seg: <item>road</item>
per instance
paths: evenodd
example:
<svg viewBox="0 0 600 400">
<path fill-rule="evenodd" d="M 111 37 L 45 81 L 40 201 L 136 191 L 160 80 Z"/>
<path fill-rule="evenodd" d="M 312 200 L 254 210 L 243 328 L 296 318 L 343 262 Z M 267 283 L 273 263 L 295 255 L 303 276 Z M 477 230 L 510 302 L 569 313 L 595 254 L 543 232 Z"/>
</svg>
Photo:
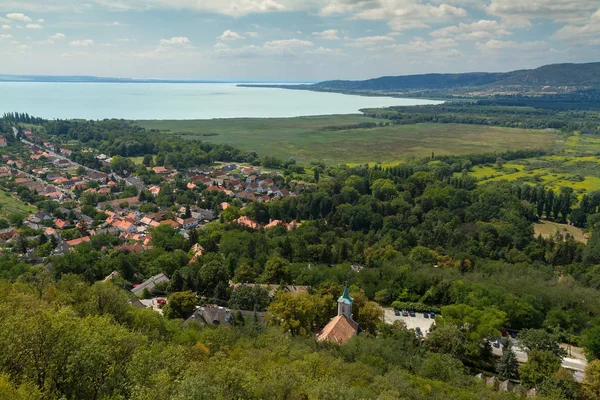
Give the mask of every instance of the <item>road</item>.
<svg viewBox="0 0 600 400">
<path fill-rule="evenodd" d="M 80 164 L 71 160 L 64 156 L 56 153 L 50 149 L 46 148 L 42 146 L 31 142 L 25 139 L 21 139 L 22 142 L 31 146 L 36 146 L 42 148 L 49 154 L 54 157 L 58 159 L 63 159 L 68 161 L 72 164 L 78 167 L 82 167 L 89 171 L 96 173 L 103 173 L 103 172 L 96 170 Z M 117 181 L 124 180 L 126 185 L 131 186 L 135 184 L 125 179 L 113 172 L 112 174 L 116 179 Z M 16 128 L 13 127 L 13 132 L 16 132 Z"/>
</svg>

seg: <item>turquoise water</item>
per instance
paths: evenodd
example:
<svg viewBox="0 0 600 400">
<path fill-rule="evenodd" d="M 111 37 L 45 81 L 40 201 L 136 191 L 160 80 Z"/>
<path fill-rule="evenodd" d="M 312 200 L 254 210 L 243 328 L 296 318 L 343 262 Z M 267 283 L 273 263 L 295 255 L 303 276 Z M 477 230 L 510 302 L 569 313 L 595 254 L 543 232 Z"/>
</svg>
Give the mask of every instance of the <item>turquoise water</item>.
<svg viewBox="0 0 600 400">
<path fill-rule="evenodd" d="M 26 112 L 37 117 L 67 119 L 73 118 L 92 119 L 117 118 L 132 119 L 201 119 L 251 117 L 292 117 L 299 116 L 355 113 L 362 108 L 404 105 L 436 104 L 441 102 L 416 99 L 403 99 L 384 97 L 369 97 L 280 89 L 239 87 L 230 83 L 179 83 L 175 84 L 161 83 L 71 83 L 1 82 L 0 87 L 0 114 L 6 112 Z"/>
</svg>

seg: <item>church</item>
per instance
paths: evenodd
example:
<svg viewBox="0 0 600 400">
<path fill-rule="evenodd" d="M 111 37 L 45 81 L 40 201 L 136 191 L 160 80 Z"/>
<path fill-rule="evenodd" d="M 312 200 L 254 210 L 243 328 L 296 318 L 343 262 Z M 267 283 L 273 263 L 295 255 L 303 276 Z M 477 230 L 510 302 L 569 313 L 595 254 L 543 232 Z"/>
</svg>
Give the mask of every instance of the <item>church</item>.
<svg viewBox="0 0 600 400">
<path fill-rule="evenodd" d="M 337 344 L 344 344 L 357 334 L 358 330 L 358 325 L 352 318 L 352 308 L 353 298 L 349 295 L 347 286 L 346 286 L 342 295 L 338 300 L 338 315 L 330 320 L 330 321 L 322 330 L 317 337 L 318 342 L 325 341 Z"/>
</svg>

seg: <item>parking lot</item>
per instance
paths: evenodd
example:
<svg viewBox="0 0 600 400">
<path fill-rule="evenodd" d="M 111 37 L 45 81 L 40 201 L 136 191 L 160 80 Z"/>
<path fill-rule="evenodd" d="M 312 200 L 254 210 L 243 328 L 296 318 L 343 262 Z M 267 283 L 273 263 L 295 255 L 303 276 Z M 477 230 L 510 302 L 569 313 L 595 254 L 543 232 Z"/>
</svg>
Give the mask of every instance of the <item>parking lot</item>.
<svg viewBox="0 0 600 400">
<path fill-rule="evenodd" d="M 403 317 L 402 315 L 396 316 L 393 309 L 384 309 L 385 313 L 384 319 L 386 323 L 391 324 L 398 320 L 403 321 L 409 329 L 416 329 L 418 326 L 425 335 L 430 330 L 431 326 L 435 321 L 435 319 L 428 318 L 424 318 L 423 313 L 416 313 L 415 317 L 409 317 L 411 316 Z"/>
</svg>

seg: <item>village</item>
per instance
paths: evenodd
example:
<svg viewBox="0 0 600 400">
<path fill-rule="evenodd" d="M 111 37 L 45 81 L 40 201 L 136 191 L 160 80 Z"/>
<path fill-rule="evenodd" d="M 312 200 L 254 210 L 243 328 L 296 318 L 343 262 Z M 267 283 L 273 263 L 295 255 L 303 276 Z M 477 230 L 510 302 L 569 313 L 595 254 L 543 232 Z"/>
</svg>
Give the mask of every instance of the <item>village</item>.
<svg viewBox="0 0 600 400">
<path fill-rule="evenodd" d="M 214 167 L 180 171 L 162 166 L 149 167 L 150 173 L 159 176 L 163 183 L 146 185 L 139 179 L 133 176 L 123 178 L 116 174 L 93 170 L 70 160 L 71 150 L 42 139 L 25 128 L 22 141 L 28 157 L 21 157 L 5 153 L 0 168 L 0 179 L 56 202 L 53 212 L 40 211 L 25 218 L 22 224 L 34 230 L 42 230 L 47 237 L 53 237 L 58 244 L 53 254 L 63 254 L 97 234 L 106 233 L 119 237 L 121 243 L 112 250 L 142 252 L 149 248 L 152 237 L 150 229 L 167 223 L 186 238 L 192 229 L 202 228 L 205 224 L 218 218 L 221 211 L 226 210 L 232 203 L 243 209 L 245 203 L 256 201 L 264 203 L 296 195 L 309 187 L 303 184 L 286 184 L 282 176 L 275 172 L 264 172 L 254 167 L 231 164 Z M 204 190 L 210 192 L 224 194 L 227 201 L 220 202 L 218 209 L 204 209 L 194 205 L 165 206 L 144 213 L 144 192 L 149 192 L 155 197 L 160 196 L 163 184 L 173 183 L 178 175 L 185 180 L 187 190 L 200 192 Z M 86 198 L 94 198 L 95 210 L 103 216 L 93 218 L 82 211 Z M 241 216 L 233 222 L 252 229 L 259 229 L 263 226 L 245 216 Z M 276 220 L 263 225 L 267 229 L 283 224 L 289 229 L 295 229 L 297 222 L 286 223 Z M 0 239 L 12 239 L 17 232 L 13 226 L 0 232 Z M 97 157 L 105 166 L 110 167 L 111 158 L 99 153 Z M 6 148 L 6 139 L 1 137 L 0 147 Z M 14 128 L 15 138 L 18 131 Z M 124 193 L 136 193 L 131 196 Z"/>
</svg>

